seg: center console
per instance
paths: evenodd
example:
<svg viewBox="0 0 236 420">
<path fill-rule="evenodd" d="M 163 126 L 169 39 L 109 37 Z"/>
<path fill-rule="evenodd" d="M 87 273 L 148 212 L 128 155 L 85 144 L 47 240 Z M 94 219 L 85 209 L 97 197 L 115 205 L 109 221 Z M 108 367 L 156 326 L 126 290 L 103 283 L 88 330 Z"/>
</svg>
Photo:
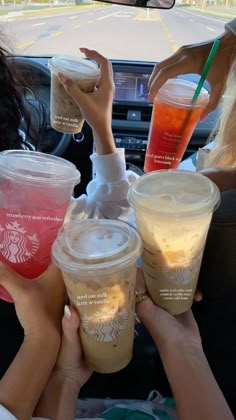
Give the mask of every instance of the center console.
<svg viewBox="0 0 236 420">
<path fill-rule="evenodd" d="M 113 67 L 115 87 L 115 96 L 113 104 L 112 125 L 115 141 L 117 147 L 122 147 L 126 149 L 126 158 L 127 162 L 132 163 L 140 167 L 143 167 L 144 156 L 147 144 L 149 126 L 151 118 L 152 107 L 152 103 L 147 101 L 148 89 L 148 82 L 153 66 L 149 64 L 131 63 L 113 62 Z"/>
</svg>

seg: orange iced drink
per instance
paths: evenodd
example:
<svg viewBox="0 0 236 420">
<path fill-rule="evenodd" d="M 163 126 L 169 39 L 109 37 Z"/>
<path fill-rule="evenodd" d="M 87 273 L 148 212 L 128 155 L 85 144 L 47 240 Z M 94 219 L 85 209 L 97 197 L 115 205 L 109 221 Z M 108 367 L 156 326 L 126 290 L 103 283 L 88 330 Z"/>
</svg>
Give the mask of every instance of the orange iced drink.
<svg viewBox="0 0 236 420">
<path fill-rule="evenodd" d="M 191 100 L 196 87 L 194 83 L 178 79 L 170 79 L 160 90 L 154 101 L 147 148 L 145 158 L 144 171 L 149 172 L 161 169 L 174 169 L 178 167 L 184 154 L 196 125 L 199 120 L 204 109 L 208 101 L 209 96 L 206 90 L 202 88 L 199 98 L 195 104 L 191 106 Z"/>
</svg>

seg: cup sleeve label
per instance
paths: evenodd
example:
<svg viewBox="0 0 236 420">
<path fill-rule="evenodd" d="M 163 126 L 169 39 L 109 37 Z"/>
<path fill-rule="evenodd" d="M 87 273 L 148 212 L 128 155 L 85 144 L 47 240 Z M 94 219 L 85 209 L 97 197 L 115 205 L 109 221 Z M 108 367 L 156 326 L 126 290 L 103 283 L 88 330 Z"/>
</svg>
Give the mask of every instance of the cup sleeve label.
<svg viewBox="0 0 236 420">
<path fill-rule="evenodd" d="M 151 141 L 149 140 L 147 148 L 146 156 L 146 160 L 151 164 L 161 164 L 167 167 L 173 164 L 180 164 L 181 159 L 176 153 L 180 145 L 181 145 L 182 135 L 176 134 L 172 132 L 167 131 L 163 131 L 157 128 L 155 137 L 158 137 L 158 142 Z"/>
<path fill-rule="evenodd" d="M 0 224 L 0 254 L 8 261 L 14 264 L 22 263 L 28 260 L 37 253 L 40 243 L 39 237 L 37 236 L 36 232 L 29 234 L 25 228 L 17 221 L 12 222 Z"/>
<path fill-rule="evenodd" d="M 117 311 L 105 307 L 97 311 L 96 311 L 91 315 L 84 313 L 81 320 L 82 328 L 87 335 L 93 338 L 98 341 L 103 342 L 109 342 L 116 339 L 119 336 L 126 325 L 129 317 L 128 312 L 125 308 Z"/>
<path fill-rule="evenodd" d="M 173 301 L 178 300 L 184 300 L 189 301 L 187 300 L 192 299 L 193 293 L 194 292 L 192 288 L 188 289 L 174 288 L 175 289 L 168 288 L 170 289 L 160 289 L 160 298 L 167 301 L 169 300 Z"/>
<path fill-rule="evenodd" d="M 56 237 L 58 230 L 62 224 L 64 219 L 64 215 L 68 205 L 67 203 L 56 209 L 43 211 L 41 210 L 29 213 L 4 209 L 0 209 L 0 260 L 8 264 L 21 275 L 27 278 L 34 278 L 41 274 L 46 269 L 50 262 L 51 250 L 52 244 Z"/>
<path fill-rule="evenodd" d="M 81 115 L 80 119 L 75 117 L 73 118 L 68 117 L 60 115 L 55 115 L 53 120 L 53 124 L 57 125 L 58 124 L 62 125 L 63 126 L 73 128 L 77 128 L 79 123 L 80 124 L 82 120 L 83 122 L 83 118 Z"/>
<path fill-rule="evenodd" d="M 117 284 L 98 291 L 84 291 L 80 290 L 83 288 L 82 283 L 74 283 L 67 280 L 65 281 L 67 290 L 71 303 L 77 308 L 80 315 L 81 323 L 81 329 L 83 333 L 97 341 L 104 342 L 109 342 L 117 339 L 128 325 L 134 313 L 134 307 L 135 303 L 134 294 L 134 284 L 127 286 L 127 289 L 122 290 Z"/>
</svg>

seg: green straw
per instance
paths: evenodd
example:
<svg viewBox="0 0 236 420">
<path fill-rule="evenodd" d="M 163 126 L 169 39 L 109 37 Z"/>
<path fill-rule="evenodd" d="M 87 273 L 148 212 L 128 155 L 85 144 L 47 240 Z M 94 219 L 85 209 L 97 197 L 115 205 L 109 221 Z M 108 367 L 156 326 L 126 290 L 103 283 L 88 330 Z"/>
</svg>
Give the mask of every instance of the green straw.
<svg viewBox="0 0 236 420">
<path fill-rule="evenodd" d="M 194 104 L 196 101 L 197 100 L 202 88 L 212 63 L 214 59 L 218 49 L 220 45 L 220 40 L 218 39 L 214 41 L 214 42 L 208 57 L 202 72 L 202 74 L 199 81 L 195 91 L 192 99 L 191 104 Z"/>
<path fill-rule="evenodd" d="M 214 41 L 214 42 L 208 57 L 202 72 L 202 74 L 200 78 L 194 93 L 191 101 L 191 105 L 194 105 L 197 100 L 202 88 L 209 70 L 220 45 L 220 40 L 218 39 Z M 195 109 L 190 109 L 183 123 L 183 125 L 180 134 L 182 136 L 186 128 L 190 118 L 194 110 Z"/>
</svg>

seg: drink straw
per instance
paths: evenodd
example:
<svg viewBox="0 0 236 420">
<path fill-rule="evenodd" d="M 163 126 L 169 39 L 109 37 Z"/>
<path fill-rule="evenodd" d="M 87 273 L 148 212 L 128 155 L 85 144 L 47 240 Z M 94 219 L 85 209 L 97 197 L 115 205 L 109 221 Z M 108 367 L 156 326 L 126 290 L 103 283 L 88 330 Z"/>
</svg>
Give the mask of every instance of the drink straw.
<svg viewBox="0 0 236 420">
<path fill-rule="evenodd" d="M 197 100 L 202 88 L 213 61 L 220 45 L 220 40 L 218 39 L 216 40 L 215 40 L 211 49 L 204 67 L 202 73 L 194 93 L 191 101 L 191 105 L 194 105 Z M 182 136 L 188 123 L 193 111 L 193 109 L 191 109 L 188 113 L 183 124 L 180 134 Z"/>
<path fill-rule="evenodd" d="M 194 104 L 198 98 L 199 95 L 205 81 L 207 75 L 210 69 L 212 63 L 214 59 L 218 49 L 220 45 L 220 40 L 218 39 L 214 41 L 214 42 L 208 57 L 202 72 L 202 74 L 199 81 L 195 91 L 192 99 L 191 104 Z"/>
</svg>

